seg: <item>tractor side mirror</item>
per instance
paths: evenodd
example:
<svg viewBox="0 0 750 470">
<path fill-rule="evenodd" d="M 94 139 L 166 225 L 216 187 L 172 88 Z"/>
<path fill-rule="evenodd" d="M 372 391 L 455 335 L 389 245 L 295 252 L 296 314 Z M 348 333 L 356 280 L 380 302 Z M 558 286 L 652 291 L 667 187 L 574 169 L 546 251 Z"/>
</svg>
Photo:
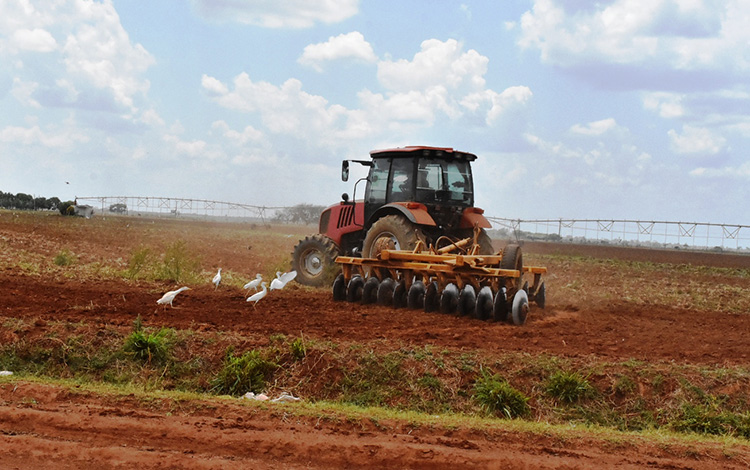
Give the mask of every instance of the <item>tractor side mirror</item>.
<svg viewBox="0 0 750 470">
<path fill-rule="evenodd" d="M 349 177 L 349 162 L 348 160 L 344 160 L 343 162 L 342 160 L 342 166 L 341 175 L 342 181 L 347 182 Z"/>
</svg>

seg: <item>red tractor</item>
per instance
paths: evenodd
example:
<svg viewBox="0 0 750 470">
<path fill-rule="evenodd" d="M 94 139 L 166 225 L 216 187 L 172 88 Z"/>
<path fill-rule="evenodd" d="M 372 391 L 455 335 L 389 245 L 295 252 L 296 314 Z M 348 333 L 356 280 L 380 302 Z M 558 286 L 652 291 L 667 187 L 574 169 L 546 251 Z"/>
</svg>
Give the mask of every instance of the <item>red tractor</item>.
<svg viewBox="0 0 750 470">
<path fill-rule="evenodd" d="M 355 194 L 358 182 L 367 181 L 363 199 L 351 198 L 344 192 L 341 202 L 325 209 L 320 217 L 318 234 L 307 237 L 296 245 L 292 257 L 292 268 L 297 271 L 297 281 L 304 285 L 317 286 L 330 285 L 340 268 L 334 261 L 340 255 L 374 258 L 382 249 L 412 250 L 420 240 L 427 246 L 441 247 L 469 237 L 474 237 L 479 247 L 479 254 L 493 254 L 492 241 L 484 230 L 492 226 L 483 215 L 483 210 L 475 207 L 471 164 L 477 157 L 473 154 L 448 148 L 409 146 L 409 147 L 370 151 L 371 160 L 351 160 L 369 167 L 369 175 L 355 183 Z M 349 174 L 349 159 L 342 163 L 342 180 L 347 182 Z"/>
</svg>

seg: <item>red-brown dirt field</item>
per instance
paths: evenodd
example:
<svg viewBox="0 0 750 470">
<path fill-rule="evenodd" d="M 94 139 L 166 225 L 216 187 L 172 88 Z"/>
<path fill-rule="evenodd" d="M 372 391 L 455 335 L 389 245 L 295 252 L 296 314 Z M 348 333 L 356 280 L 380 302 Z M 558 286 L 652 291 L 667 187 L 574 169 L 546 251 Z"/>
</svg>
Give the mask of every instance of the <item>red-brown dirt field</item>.
<svg viewBox="0 0 750 470">
<path fill-rule="evenodd" d="M 730 457 L 718 441 L 664 443 L 626 434 L 615 443 L 581 431 L 564 440 L 541 433 L 516 431 L 500 427 L 482 430 L 438 426 L 413 428 L 402 422 L 355 422 L 323 420 L 285 411 L 294 405 L 277 406 L 225 400 L 191 400 L 174 409 L 169 400 L 153 399 L 147 404 L 133 396 L 115 396 L 12 377 L 0 380 L 0 469 L 56 469 L 89 468 L 190 469 L 459 468 L 525 468 L 532 469 L 659 468 L 682 469 L 717 468 L 750 468 L 750 443 L 733 446 Z M 95 281 L 27 273 L 11 266 L 0 270 L 0 316 L 34 320 L 27 337 L 44 334 L 47 323 L 57 320 L 129 327 L 139 314 L 151 326 L 269 335 L 280 333 L 341 342 L 380 341 L 390 344 L 430 344 L 436 347 L 488 352 L 519 351 L 574 357 L 591 355 L 612 360 L 634 359 L 708 365 L 747 365 L 750 358 L 750 315 L 693 308 L 689 305 L 657 306 L 618 299 L 617 285 L 611 298 L 588 303 L 571 297 L 555 298 L 555 283 L 570 282 L 575 273 L 549 272 L 547 309 L 534 307 L 524 327 L 375 306 L 333 302 L 328 289 L 312 289 L 291 285 L 280 295 L 270 295 L 254 308 L 245 302 L 242 290 L 227 286 L 220 296 L 209 283 L 194 288 L 175 302 L 175 308 L 156 307 L 157 292 L 153 283 L 104 279 Z M 525 256 L 558 254 L 747 269 L 750 257 L 737 255 L 540 244 L 525 244 Z M 6 214 L 0 218 L 0 246 L 43 246 L 52 254 L 58 251 L 57 234 L 45 233 L 46 224 L 36 224 L 32 231 L 11 225 Z M 204 264 L 238 270 L 258 264 L 251 249 L 233 257 L 232 246 L 204 246 Z M 89 258 L 112 256 L 113 241 L 79 239 Z M 14 340 L 14 333 L 0 325 L 0 342 Z M 118 256 L 126 256 L 133 246 L 127 245 Z M 291 245 L 304 231 L 296 230 Z"/>
</svg>

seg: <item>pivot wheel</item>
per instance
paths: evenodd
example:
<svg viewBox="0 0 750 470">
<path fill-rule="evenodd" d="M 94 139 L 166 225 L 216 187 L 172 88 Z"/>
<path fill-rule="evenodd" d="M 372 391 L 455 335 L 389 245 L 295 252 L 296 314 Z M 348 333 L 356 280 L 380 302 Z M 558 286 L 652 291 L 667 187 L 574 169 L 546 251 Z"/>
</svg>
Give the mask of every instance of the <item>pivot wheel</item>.
<svg viewBox="0 0 750 470">
<path fill-rule="evenodd" d="M 419 240 L 425 242 L 425 237 L 418 225 L 411 222 L 403 216 L 397 215 L 387 215 L 377 220 L 368 231 L 363 244 L 362 256 L 366 258 L 376 258 L 379 253 L 384 249 L 405 250 L 412 250 L 416 245 Z"/>
<path fill-rule="evenodd" d="M 320 287 L 329 285 L 334 276 L 338 273 L 339 269 L 334 260 L 339 256 L 339 250 L 335 243 L 329 238 L 321 234 L 315 235 L 306 237 L 297 244 L 292 254 L 292 269 L 297 272 L 296 280 L 301 284 L 316 287 Z"/>
</svg>

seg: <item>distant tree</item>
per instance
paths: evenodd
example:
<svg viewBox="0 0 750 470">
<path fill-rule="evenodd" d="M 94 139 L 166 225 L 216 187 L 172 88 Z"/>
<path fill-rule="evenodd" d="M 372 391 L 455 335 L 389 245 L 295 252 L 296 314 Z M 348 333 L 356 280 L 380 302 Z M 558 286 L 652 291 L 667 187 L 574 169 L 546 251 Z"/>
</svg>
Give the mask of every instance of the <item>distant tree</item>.
<svg viewBox="0 0 750 470">
<path fill-rule="evenodd" d="M 61 202 L 59 206 L 58 205 L 59 210 L 62 215 L 74 215 L 74 205 L 75 205 L 73 201 L 64 201 L 66 202 Z"/>
<path fill-rule="evenodd" d="M 318 222 L 320 215 L 325 208 L 324 206 L 321 206 L 309 204 L 299 204 L 294 206 L 286 208 L 278 212 L 274 220 L 278 222 L 298 224 L 314 224 Z"/>
</svg>

